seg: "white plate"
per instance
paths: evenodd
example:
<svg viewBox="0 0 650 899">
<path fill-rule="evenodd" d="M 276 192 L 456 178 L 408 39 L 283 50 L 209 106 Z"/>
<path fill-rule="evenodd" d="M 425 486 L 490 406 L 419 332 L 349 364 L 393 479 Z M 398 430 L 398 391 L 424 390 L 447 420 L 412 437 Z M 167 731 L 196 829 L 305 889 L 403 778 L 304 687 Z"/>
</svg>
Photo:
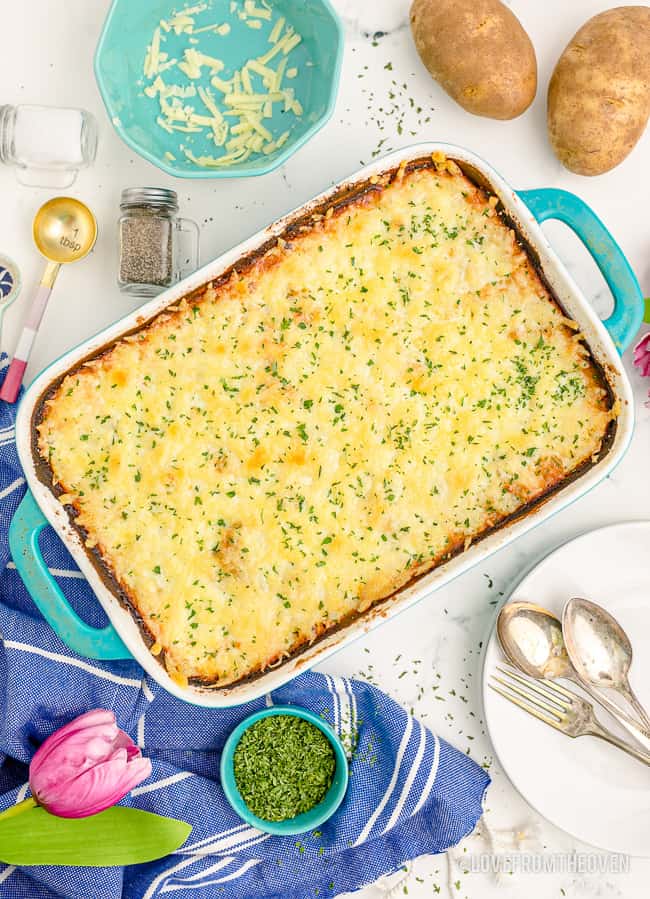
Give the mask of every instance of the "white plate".
<svg viewBox="0 0 650 899">
<path fill-rule="evenodd" d="M 503 659 L 494 628 L 485 652 L 483 675 L 483 698 L 486 722 L 499 762 L 517 790 L 542 816 L 578 839 L 605 850 L 650 858 L 650 769 L 619 750 L 594 737 L 569 738 L 529 715 L 487 687 L 488 676 Z M 507 600 L 533 601 L 560 616 L 565 602 L 573 596 L 584 596 L 602 605 L 618 619 L 629 636 L 635 653 L 629 680 L 644 706 L 650 708 L 650 522 L 640 521 L 613 525 L 584 534 L 552 552 L 526 575 Z M 597 708 L 598 718 L 609 727 L 613 723 L 607 714 Z"/>
</svg>

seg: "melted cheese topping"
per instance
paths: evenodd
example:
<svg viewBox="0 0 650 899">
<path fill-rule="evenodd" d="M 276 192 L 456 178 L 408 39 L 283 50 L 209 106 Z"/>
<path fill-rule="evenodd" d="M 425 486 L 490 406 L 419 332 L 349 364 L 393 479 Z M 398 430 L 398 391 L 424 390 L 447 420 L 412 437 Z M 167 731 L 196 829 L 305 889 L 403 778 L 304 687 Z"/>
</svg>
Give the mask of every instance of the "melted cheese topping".
<svg viewBox="0 0 650 899">
<path fill-rule="evenodd" d="M 39 443 L 63 502 L 75 508 L 76 522 L 139 613 L 161 658 L 174 676 L 225 685 L 269 666 L 399 588 L 554 486 L 577 467 L 596 458 L 614 412 L 584 343 L 551 298 L 491 200 L 449 163 L 395 176 L 308 226 L 197 299 L 189 298 L 68 376 L 45 405 Z"/>
</svg>

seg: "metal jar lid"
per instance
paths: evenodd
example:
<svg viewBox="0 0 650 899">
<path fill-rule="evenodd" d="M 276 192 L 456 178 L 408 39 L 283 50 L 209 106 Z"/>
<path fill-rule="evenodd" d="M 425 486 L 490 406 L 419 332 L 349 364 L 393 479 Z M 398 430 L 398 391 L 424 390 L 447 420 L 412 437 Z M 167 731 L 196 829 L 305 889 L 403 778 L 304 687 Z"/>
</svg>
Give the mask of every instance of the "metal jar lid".
<svg viewBox="0 0 650 899">
<path fill-rule="evenodd" d="M 122 191 L 120 207 L 124 209 L 132 207 L 141 207 L 145 206 L 157 209 L 165 209 L 175 213 L 179 210 L 177 193 L 171 189 L 145 187 L 141 188 L 130 188 Z"/>
</svg>

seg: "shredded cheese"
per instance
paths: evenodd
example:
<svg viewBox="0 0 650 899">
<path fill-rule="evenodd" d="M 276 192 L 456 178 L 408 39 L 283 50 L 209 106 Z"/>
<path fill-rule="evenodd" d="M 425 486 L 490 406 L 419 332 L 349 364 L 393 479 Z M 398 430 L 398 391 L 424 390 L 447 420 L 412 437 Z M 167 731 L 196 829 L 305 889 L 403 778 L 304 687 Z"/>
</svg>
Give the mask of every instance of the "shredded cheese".
<svg viewBox="0 0 650 899">
<path fill-rule="evenodd" d="M 290 55 L 303 39 L 282 15 L 275 19 L 273 6 L 265 1 L 245 0 L 242 7 L 236 2 L 230 3 L 230 13 L 236 22 L 257 30 L 268 27 L 267 40 L 271 47 L 259 56 L 246 60 L 227 77 L 225 61 L 202 50 L 197 35 L 212 33 L 226 38 L 231 33 L 233 21 L 203 23 L 196 18 L 208 9 L 208 3 L 199 3 L 176 11 L 167 19 L 161 19 L 154 31 L 144 59 L 145 97 L 158 102 L 157 124 L 168 133 L 200 134 L 204 140 L 224 149 L 223 155 L 215 157 L 208 153 L 198 153 L 191 144 L 192 138 L 179 147 L 186 159 L 205 167 L 232 165 L 258 153 L 267 156 L 279 149 L 290 139 L 291 127 L 278 135 L 273 126 L 275 104 L 284 112 L 283 124 L 287 123 L 289 114 L 298 119 L 304 114 L 294 88 L 282 88 L 284 77 L 295 79 L 299 67 L 289 64 Z M 185 46 L 172 57 L 163 44 L 174 37 L 188 35 Z M 172 70 L 185 77 L 189 83 L 167 83 L 160 75 Z M 203 106 L 197 108 L 189 101 L 197 96 Z M 209 87 L 219 92 L 215 96 Z"/>
<path fill-rule="evenodd" d="M 277 20 L 270 34 L 268 39 L 269 43 L 276 44 L 283 30 L 286 21 L 284 17 L 282 17 Z"/>
<path fill-rule="evenodd" d="M 245 0 L 244 7 L 245 13 L 249 16 L 270 21 L 272 16 L 272 12 L 270 8 L 258 7 L 253 0 Z"/>
<path fill-rule="evenodd" d="M 283 48 L 283 52 L 285 56 L 287 55 L 301 42 L 302 38 L 299 34 L 294 34 L 285 41 Z"/>
</svg>

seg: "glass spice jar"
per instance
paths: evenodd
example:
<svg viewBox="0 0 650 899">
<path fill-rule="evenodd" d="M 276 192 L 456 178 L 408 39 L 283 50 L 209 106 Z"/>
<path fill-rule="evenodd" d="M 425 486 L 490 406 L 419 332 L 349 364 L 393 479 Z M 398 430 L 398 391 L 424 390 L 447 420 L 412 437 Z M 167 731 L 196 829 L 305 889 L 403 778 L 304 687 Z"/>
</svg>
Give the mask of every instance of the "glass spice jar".
<svg viewBox="0 0 650 899">
<path fill-rule="evenodd" d="M 118 284 L 121 291 L 129 295 L 150 297 L 158 294 L 198 268 L 199 244 L 199 227 L 194 221 L 178 217 L 178 199 L 175 191 L 161 188 L 131 188 L 123 191 L 120 206 L 122 213 L 119 222 L 119 265 Z M 181 238 L 184 233 L 187 237 L 186 242 Z"/>
<path fill-rule="evenodd" d="M 64 108 L 36 105 L 1 105 L 0 110 L 0 162 L 15 168 L 18 180 L 25 185 L 53 188 L 69 187 L 74 181 L 78 171 L 91 165 L 96 157 L 98 135 L 96 121 L 91 114 L 82 109 Z"/>
</svg>

